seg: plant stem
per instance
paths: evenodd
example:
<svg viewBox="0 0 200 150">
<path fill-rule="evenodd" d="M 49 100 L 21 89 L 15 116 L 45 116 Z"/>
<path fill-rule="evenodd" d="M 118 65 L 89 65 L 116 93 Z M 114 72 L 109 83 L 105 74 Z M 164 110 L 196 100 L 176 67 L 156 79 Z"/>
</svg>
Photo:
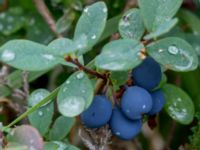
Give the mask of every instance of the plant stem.
<svg viewBox="0 0 200 150">
<path fill-rule="evenodd" d="M 66 59 L 66 61 L 70 62 L 76 65 L 79 69 L 84 71 L 88 73 L 97 77 L 98 78 L 100 78 L 106 81 L 107 81 L 107 77 L 106 74 L 101 74 L 97 72 L 94 70 L 90 69 L 83 65 L 77 60 L 79 59 L 74 58 L 76 59 L 73 59 L 69 56 L 67 56 Z"/>
</svg>

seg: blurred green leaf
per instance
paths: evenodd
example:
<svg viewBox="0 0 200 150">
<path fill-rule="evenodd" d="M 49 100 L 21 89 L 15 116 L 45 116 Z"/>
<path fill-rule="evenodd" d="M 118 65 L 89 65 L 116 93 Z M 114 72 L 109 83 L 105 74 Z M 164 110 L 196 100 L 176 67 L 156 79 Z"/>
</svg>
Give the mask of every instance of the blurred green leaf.
<svg viewBox="0 0 200 150">
<path fill-rule="evenodd" d="M 184 40 L 179 38 L 173 37 L 168 37 L 170 38 L 165 38 L 161 40 L 154 42 L 147 46 L 147 50 L 148 54 L 161 64 L 165 66 L 167 68 L 176 71 L 188 71 L 196 69 L 198 65 L 198 58 L 196 53 L 190 44 L 188 43 Z"/>
<path fill-rule="evenodd" d="M 77 43 L 79 50 L 79 54 L 82 54 L 88 51 L 89 50 L 97 43 L 101 36 L 104 30 L 106 24 L 107 16 L 107 8 L 104 2 L 98 2 L 86 7 L 83 12 L 80 18 L 77 23 L 74 35 L 74 39 L 75 43 Z"/>
<path fill-rule="evenodd" d="M 178 14 L 179 18 L 183 20 L 187 23 L 187 27 L 188 26 L 192 29 L 193 33 L 200 35 L 200 18 L 190 11 L 185 9 L 181 9 Z"/>
<path fill-rule="evenodd" d="M 141 63 L 142 61 L 142 59 L 140 57 L 140 51 L 143 47 L 143 45 L 136 41 L 129 39 L 123 39 L 119 40 L 113 41 L 104 46 L 100 55 L 97 56 L 95 60 L 95 65 L 99 68 L 107 70 L 116 71 L 122 71 L 131 69 L 135 67 Z"/>
<path fill-rule="evenodd" d="M 165 96 L 166 100 L 165 109 L 166 111 L 169 115 L 171 117 L 178 122 L 182 124 L 188 124 L 192 122 L 194 115 L 194 105 L 190 97 L 181 89 L 175 86 L 170 84 L 165 84 L 167 85 L 164 85 L 163 89 Z"/>
<path fill-rule="evenodd" d="M 14 33 L 20 29 L 25 26 L 25 15 L 24 17 L 22 8 L 18 7 L 11 7 L 8 11 L 0 13 L 0 32 L 1 32 L 5 35 L 10 35 Z"/>
<path fill-rule="evenodd" d="M 142 36 L 143 35 L 145 30 L 142 18 L 141 17 L 140 10 L 136 8 L 132 9 L 131 9 L 126 12 L 122 17 L 119 23 L 119 31 L 121 36 L 126 39 L 127 38 L 136 40 L 140 40 Z"/>
<path fill-rule="evenodd" d="M 79 71 L 72 74 L 61 87 L 59 91 L 57 99 L 58 109 L 60 113 L 64 116 L 69 117 L 73 117 L 78 115 L 82 112 L 87 108 L 89 107 L 92 101 L 93 97 L 93 88 L 91 83 L 87 75 L 82 71 Z"/>
<path fill-rule="evenodd" d="M 68 134 L 75 122 L 75 118 L 70 118 L 62 116 L 61 116 L 57 118 L 54 123 L 49 133 L 49 138 L 51 141 L 56 140 L 61 140 Z"/>
</svg>

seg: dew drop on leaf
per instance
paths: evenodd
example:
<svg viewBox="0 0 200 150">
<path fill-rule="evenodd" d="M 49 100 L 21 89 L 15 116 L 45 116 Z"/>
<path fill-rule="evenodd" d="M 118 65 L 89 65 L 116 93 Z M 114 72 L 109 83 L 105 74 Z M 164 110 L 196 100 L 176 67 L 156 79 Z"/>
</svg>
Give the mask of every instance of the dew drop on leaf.
<svg viewBox="0 0 200 150">
<path fill-rule="evenodd" d="M 83 72 L 81 72 L 76 75 L 77 79 L 82 79 L 84 76 Z"/>
<path fill-rule="evenodd" d="M 179 50 L 176 46 L 173 45 L 168 47 L 168 51 L 169 53 L 174 55 L 178 54 Z"/>
<path fill-rule="evenodd" d="M 41 112 L 40 110 L 38 113 L 39 116 L 42 116 L 43 114 L 42 110 Z"/>
<path fill-rule="evenodd" d="M 2 60 L 5 61 L 11 61 L 15 59 L 15 53 L 9 50 L 4 50 L 1 56 Z"/>
<path fill-rule="evenodd" d="M 44 54 L 42 55 L 45 59 L 50 60 L 54 60 L 55 59 L 53 55 L 49 54 Z"/>
<path fill-rule="evenodd" d="M 67 98 L 60 102 L 59 106 L 60 112 L 62 112 L 63 115 L 69 117 L 73 117 L 79 115 L 84 109 L 85 105 L 85 101 L 82 97 L 78 97 L 72 96 L 71 97 L 67 97 Z"/>
</svg>

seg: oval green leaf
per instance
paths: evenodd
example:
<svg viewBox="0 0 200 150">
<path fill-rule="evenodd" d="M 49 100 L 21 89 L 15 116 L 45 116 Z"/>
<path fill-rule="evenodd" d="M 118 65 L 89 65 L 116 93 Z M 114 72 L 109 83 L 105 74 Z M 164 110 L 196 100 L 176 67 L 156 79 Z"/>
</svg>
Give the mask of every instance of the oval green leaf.
<svg viewBox="0 0 200 150">
<path fill-rule="evenodd" d="M 0 48 L 0 61 L 1 61 L 14 67 L 18 69 L 29 71 L 38 71 L 47 70 L 53 67 L 58 64 L 61 58 L 60 58 L 53 54 L 49 48 L 45 46 L 31 41 L 25 40 L 13 40 L 6 43 L 1 47 Z"/>
<path fill-rule="evenodd" d="M 180 7 L 182 3 L 183 0 L 153 0 L 149 1 L 145 0 L 139 0 L 139 6 L 141 10 L 141 14 L 143 18 L 144 22 L 144 23 L 146 27 L 149 32 L 156 31 L 157 28 L 161 25 L 170 20 L 176 13 Z"/>
<path fill-rule="evenodd" d="M 75 29 L 74 40 L 77 44 L 79 49 L 79 54 L 82 54 L 89 50 L 97 43 L 103 32 L 106 24 L 107 16 L 107 8 L 104 2 L 97 2 L 87 7 L 86 7 L 83 12 L 79 20 Z"/>
<path fill-rule="evenodd" d="M 64 116 L 69 117 L 73 117 L 78 115 L 82 112 L 87 108 L 89 107 L 92 101 L 93 97 L 93 88 L 91 82 L 86 74 L 82 71 L 78 71 L 71 75 L 67 80 L 61 87 L 59 91 L 57 99 L 58 109 L 60 113 Z"/>
<path fill-rule="evenodd" d="M 98 55 L 95 59 L 95 65 L 99 68 L 107 70 L 116 71 L 123 71 L 131 69 L 135 67 L 141 63 L 142 61 L 142 59 L 140 57 L 140 51 L 143 47 L 143 45 L 138 42 L 134 40 L 128 39 L 121 39 L 123 40 L 119 40 L 113 41 L 104 46 L 102 51 L 100 55 Z"/>
<path fill-rule="evenodd" d="M 190 44 L 185 41 L 185 40 L 179 38 L 173 37 L 168 37 L 170 38 L 166 38 L 153 43 L 147 46 L 147 50 L 148 54 L 161 64 L 167 68 L 176 71 L 188 71 L 196 69 L 198 65 L 198 58 L 196 53 Z"/>
<path fill-rule="evenodd" d="M 158 26 L 156 30 L 148 34 L 143 38 L 146 40 L 148 40 L 154 38 L 154 39 L 166 33 L 167 33 L 177 24 L 178 20 L 179 19 L 175 18 L 173 19 L 169 19 L 171 20 L 167 21 L 163 24 L 159 26 Z"/>
<path fill-rule="evenodd" d="M 39 131 L 41 135 L 45 135 L 48 131 L 50 126 L 51 125 L 54 112 L 54 107 L 53 102 L 49 103 L 46 103 L 39 108 L 35 111 L 29 115 L 28 114 L 28 118 L 29 120 L 31 125 L 35 127 Z M 50 94 L 50 92 L 44 89 L 38 89 L 31 93 L 31 94 L 28 100 L 29 106 L 34 106 L 39 102 L 44 99 L 44 98 Z"/>
<path fill-rule="evenodd" d="M 142 18 L 141 19 L 140 10 L 135 8 L 133 9 L 132 9 L 126 12 L 122 17 L 119 23 L 119 31 L 121 36 L 126 39 L 127 38 L 131 39 L 140 40 L 142 36 L 143 35 L 145 30 Z"/>
<path fill-rule="evenodd" d="M 166 84 L 163 88 L 163 89 L 166 99 L 165 109 L 166 111 L 170 116 L 171 117 L 178 122 L 182 124 L 188 124 L 192 122 L 194 115 L 194 106 L 192 101 L 190 97 L 181 89 L 175 86 L 170 84 Z"/>
<path fill-rule="evenodd" d="M 57 118 L 54 123 L 51 130 L 50 130 L 49 134 L 49 138 L 51 141 L 56 140 L 62 140 L 69 132 L 73 126 L 75 122 L 75 120 L 76 119 L 67 117 L 61 116 Z"/>
</svg>

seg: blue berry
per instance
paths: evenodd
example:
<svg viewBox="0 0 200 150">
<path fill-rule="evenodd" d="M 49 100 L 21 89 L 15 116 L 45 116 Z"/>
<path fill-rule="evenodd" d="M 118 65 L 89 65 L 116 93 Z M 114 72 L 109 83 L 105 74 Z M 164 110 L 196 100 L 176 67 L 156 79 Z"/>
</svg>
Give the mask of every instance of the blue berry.
<svg viewBox="0 0 200 150">
<path fill-rule="evenodd" d="M 161 67 L 160 66 L 153 58 L 149 57 L 147 57 L 139 66 L 133 69 L 132 74 L 133 79 L 136 85 L 140 86 L 148 90 L 150 90 L 154 88 L 160 83 L 162 75 L 161 71 Z"/>
<path fill-rule="evenodd" d="M 112 112 L 112 105 L 110 101 L 105 96 L 99 95 L 97 96 L 95 96 L 91 105 L 88 109 L 81 114 L 81 119 L 85 126 L 89 128 L 97 128 L 101 127 L 107 123 L 110 119 Z"/>
<path fill-rule="evenodd" d="M 131 86 L 133 87 L 128 87 L 125 91 L 123 95 L 121 100 L 121 104 L 122 112 L 130 119 L 139 119 L 143 116 L 141 115 L 147 113 L 152 109 L 152 100 L 151 96 L 149 92 L 143 88 L 136 86 Z"/>
<path fill-rule="evenodd" d="M 153 105 L 152 106 L 152 110 L 151 108 L 150 112 L 147 113 L 150 115 L 155 115 L 155 114 L 160 112 L 163 107 L 165 103 L 165 98 L 163 93 L 162 90 L 159 90 L 155 91 L 151 93 Z"/>
<path fill-rule="evenodd" d="M 110 128 L 112 132 L 112 134 L 117 136 L 119 138 L 123 140 L 130 140 L 134 138 L 141 130 L 142 125 L 142 121 L 140 120 L 130 120 L 124 116 L 124 115 L 119 108 L 115 107 L 113 110 L 112 116 L 110 122 Z"/>
</svg>

